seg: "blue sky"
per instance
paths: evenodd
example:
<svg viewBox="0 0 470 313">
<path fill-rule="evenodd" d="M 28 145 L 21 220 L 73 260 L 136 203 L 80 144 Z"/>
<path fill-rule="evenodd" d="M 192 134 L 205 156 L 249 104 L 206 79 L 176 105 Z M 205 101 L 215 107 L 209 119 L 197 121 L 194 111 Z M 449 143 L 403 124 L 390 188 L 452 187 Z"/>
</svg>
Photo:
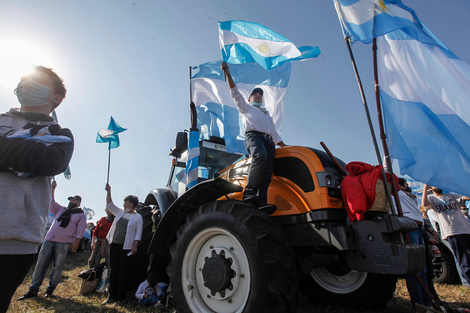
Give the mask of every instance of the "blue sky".
<svg viewBox="0 0 470 313">
<path fill-rule="evenodd" d="M 134 194 L 143 200 L 151 188 L 165 187 L 171 162 L 169 151 L 173 146 L 176 132 L 189 128 L 189 66 L 220 59 L 217 22 L 228 20 L 246 20 L 260 23 L 286 37 L 298 46 L 308 45 L 320 47 L 322 53 L 318 59 L 293 64 L 291 78 L 285 99 L 282 137 L 287 144 L 308 146 L 321 149 L 320 141 L 324 142 L 335 155 L 345 161 L 363 161 L 376 165 L 377 161 L 357 85 L 332 1 L 295 1 L 153 0 L 2 0 L 0 6 L 0 112 L 19 106 L 13 91 L 20 77 L 35 63 L 54 68 L 64 80 L 68 91 L 67 97 L 57 111 L 60 124 L 71 129 L 75 137 L 75 152 L 71 162 L 72 180 L 65 180 L 62 175 L 57 177 L 58 185 L 56 196 L 59 203 L 65 204 L 67 196 L 77 194 L 83 197 L 82 205 L 95 209 L 97 219 L 104 214 L 108 150 L 107 145 L 94 143 L 97 131 L 108 126 L 110 115 L 128 131 L 120 134 L 121 147 L 112 150 L 110 182 L 115 203 L 119 205 L 127 194 Z M 467 33 L 470 28 L 470 0 L 403 0 L 405 4 L 414 9 L 421 21 L 457 55 L 466 62 L 470 62 L 470 44 Z M 379 138 L 374 97 L 371 46 L 356 42 L 353 48 L 369 104 L 377 138 Z"/>
</svg>

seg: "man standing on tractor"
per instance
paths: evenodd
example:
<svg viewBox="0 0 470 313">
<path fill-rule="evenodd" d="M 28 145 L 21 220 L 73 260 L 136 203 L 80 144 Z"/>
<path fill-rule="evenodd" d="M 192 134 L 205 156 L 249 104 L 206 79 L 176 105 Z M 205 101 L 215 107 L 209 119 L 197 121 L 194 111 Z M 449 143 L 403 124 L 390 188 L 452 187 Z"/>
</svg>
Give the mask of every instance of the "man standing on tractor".
<svg viewBox="0 0 470 313">
<path fill-rule="evenodd" d="M 267 110 L 262 107 L 263 101 L 263 90 L 260 88 L 255 88 L 248 99 L 249 105 L 245 100 L 239 91 L 230 73 L 229 67 L 225 62 L 221 62 L 221 68 L 226 74 L 232 97 L 240 112 L 243 116 L 243 121 L 245 129 L 245 147 L 252 159 L 248 176 L 247 184 L 244 191 L 243 200 L 254 205 L 270 214 L 276 212 L 276 206 L 267 203 L 267 194 L 268 188 L 273 172 L 273 164 L 275 153 L 275 145 L 286 146 L 277 132 L 272 118 Z"/>
</svg>

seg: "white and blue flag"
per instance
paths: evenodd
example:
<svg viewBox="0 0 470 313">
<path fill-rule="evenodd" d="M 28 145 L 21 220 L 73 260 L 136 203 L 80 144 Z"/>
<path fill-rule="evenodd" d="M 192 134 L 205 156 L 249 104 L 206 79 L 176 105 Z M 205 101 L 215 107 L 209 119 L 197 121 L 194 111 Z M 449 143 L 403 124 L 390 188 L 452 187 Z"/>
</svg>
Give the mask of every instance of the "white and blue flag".
<svg viewBox="0 0 470 313">
<path fill-rule="evenodd" d="M 232 98 L 228 84 L 224 79 L 224 74 L 220 67 L 221 60 L 192 67 L 191 85 L 192 99 L 196 106 L 198 119 L 198 127 L 200 131 L 200 139 L 207 139 L 211 136 L 217 136 L 225 139 L 227 152 L 247 154 L 244 144 L 244 129 L 240 114 Z M 284 98 L 290 77 L 291 63 L 287 62 L 283 65 L 270 71 L 264 69 L 256 63 L 250 63 L 230 66 L 230 71 L 233 79 L 242 95 L 247 99 L 254 88 L 259 87 L 263 89 L 263 106 L 269 111 L 278 132 L 281 132 Z"/>
<path fill-rule="evenodd" d="M 240 64 L 254 62 L 259 63 L 265 70 L 271 70 L 279 66 L 288 61 L 303 60 L 311 58 L 316 58 L 320 53 L 320 49 L 316 47 L 305 46 L 298 48 L 286 38 L 258 23 L 236 20 L 232 21 L 219 22 L 219 41 L 223 60 L 228 63 L 233 64 Z"/>
<path fill-rule="evenodd" d="M 391 157 L 397 159 L 402 176 L 406 174 L 416 180 L 470 197 L 470 109 L 470 66 L 456 56 L 429 30 L 420 22 L 414 11 L 402 4 L 401 0 L 334 0 L 339 18 L 345 35 L 350 37 L 353 41 L 371 42 L 373 38 L 377 38 L 377 56 L 380 93 L 388 145 Z"/>
<path fill-rule="evenodd" d="M 197 184 L 198 180 L 198 167 L 200 151 L 199 144 L 199 129 L 192 130 L 192 128 L 189 134 L 188 147 L 188 159 L 186 163 L 186 184 L 188 189 L 192 187 Z"/>
<path fill-rule="evenodd" d="M 402 31 L 395 31 L 377 39 L 378 49 L 378 67 L 380 92 L 389 147 L 391 157 L 398 160 L 401 174 L 407 174 L 416 180 L 470 197 L 470 66 L 457 57 L 449 50 L 442 48 L 440 44 L 426 44 L 418 41 Z"/>
<path fill-rule="evenodd" d="M 366 44 L 371 43 L 373 39 L 399 29 L 401 29 L 411 37 L 422 42 L 440 42 L 419 20 L 414 11 L 403 4 L 401 0 L 334 0 L 336 9 L 345 37 L 349 37 L 353 42 L 360 41 Z"/>
</svg>

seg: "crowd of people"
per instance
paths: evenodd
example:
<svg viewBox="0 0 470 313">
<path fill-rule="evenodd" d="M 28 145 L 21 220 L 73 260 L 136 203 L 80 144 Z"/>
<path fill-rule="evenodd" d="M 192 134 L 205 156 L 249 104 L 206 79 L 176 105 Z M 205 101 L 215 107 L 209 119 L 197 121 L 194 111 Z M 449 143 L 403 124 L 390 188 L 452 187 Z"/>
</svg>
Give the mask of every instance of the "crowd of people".
<svg viewBox="0 0 470 313">
<path fill-rule="evenodd" d="M 126 303 L 130 275 L 131 257 L 137 253 L 142 236 L 143 226 L 142 216 L 137 213 L 138 198 L 132 194 L 124 198 L 123 208 L 118 207 L 112 200 L 110 184 L 106 184 L 106 216 L 101 218 L 95 226 L 91 223 L 87 225 L 85 212 L 80 208 L 82 198 L 78 195 L 68 197 L 67 207 L 56 202 L 55 193 L 57 182 L 52 178 L 66 169 L 73 153 L 74 139 L 70 130 L 63 128 L 51 117 L 51 113 L 59 106 L 65 97 L 66 91 L 63 81 L 52 69 L 36 65 L 32 74 L 22 77 L 15 91 L 21 107 L 0 115 L 0 195 L 3 200 L 0 204 L 0 213 L 6 218 L 0 219 L 0 264 L 0 313 L 6 312 L 15 291 L 23 281 L 37 256 L 37 260 L 29 289 L 19 300 L 37 297 L 48 267 L 52 263 L 52 271 L 44 297 L 52 297 L 61 277 L 67 253 L 76 251 L 83 237 L 86 242 L 84 251 L 91 250 L 88 265 L 90 269 L 98 267 L 103 259 L 106 267 L 110 269 L 108 295 L 102 305 Z M 410 190 L 405 179 L 400 179 L 398 197 L 405 216 L 414 220 L 418 229 L 407 234 L 409 242 L 425 246 L 433 242 L 425 228 L 423 214 L 433 212 L 439 224 L 440 237 L 448 242 L 454 254 L 465 286 L 470 283 L 470 224 L 467 207 L 463 204 L 470 198 L 444 193 L 440 188 L 424 186 L 421 208 L 418 204 L 417 198 Z M 227 77 L 234 101 L 243 117 L 246 133 L 245 146 L 252 159 L 243 198 L 245 202 L 272 215 L 278 208 L 267 202 L 267 191 L 272 176 L 275 146 L 286 146 L 275 129 L 271 115 L 262 107 L 263 91 L 260 87 L 253 90 L 247 102 L 239 92 L 226 63 L 222 62 L 221 67 Z M 437 312 L 433 307 L 441 303 L 433 285 L 430 265 L 424 271 L 406 276 L 406 283 L 414 311 Z M 161 307 L 167 285 L 159 281 L 157 272 L 151 272 L 145 281 L 141 283 L 135 295 L 141 304 Z M 44 236 L 49 211 L 55 217 L 52 225 Z"/>
</svg>

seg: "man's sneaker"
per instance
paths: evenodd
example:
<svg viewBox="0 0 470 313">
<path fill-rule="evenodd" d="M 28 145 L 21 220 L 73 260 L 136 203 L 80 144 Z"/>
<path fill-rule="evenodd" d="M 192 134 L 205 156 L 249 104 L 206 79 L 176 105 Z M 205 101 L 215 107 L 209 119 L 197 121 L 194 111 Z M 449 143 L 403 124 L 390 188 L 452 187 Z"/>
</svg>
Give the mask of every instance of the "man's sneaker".
<svg viewBox="0 0 470 313">
<path fill-rule="evenodd" d="M 100 304 L 103 305 L 114 303 L 117 302 L 117 299 L 116 299 L 109 297 L 105 300 L 105 301 Z"/>
<path fill-rule="evenodd" d="M 23 300 L 31 298 L 37 297 L 37 293 L 33 293 L 28 291 L 27 293 L 17 299 L 19 300 Z"/>
</svg>

